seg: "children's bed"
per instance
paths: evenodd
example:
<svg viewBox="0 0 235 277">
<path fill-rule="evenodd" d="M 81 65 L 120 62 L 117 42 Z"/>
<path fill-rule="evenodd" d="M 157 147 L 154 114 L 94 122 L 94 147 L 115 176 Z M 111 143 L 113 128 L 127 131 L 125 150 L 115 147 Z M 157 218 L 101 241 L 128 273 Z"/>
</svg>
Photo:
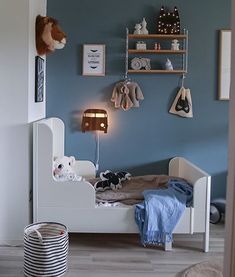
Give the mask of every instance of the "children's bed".
<svg viewBox="0 0 235 277">
<path fill-rule="evenodd" d="M 96 193 L 94 188 L 88 181 L 68 181 L 60 182 L 55 180 L 52 173 L 53 163 L 53 159 L 64 155 L 64 123 L 58 118 L 49 118 L 38 121 L 34 123 L 33 134 L 34 154 L 33 163 L 34 172 L 33 175 L 33 222 L 46 221 L 61 222 L 67 226 L 70 232 L 93 233 L 139 233 L 134 218 L 134 206 L 125 206 L 105 207 L 96 205 Z M 199 233 L 203 233 L 203 251 L 209 252 L 209 219 L 210 187 L 211 177 L 205 172 L 184 158 L 176 157 L 169 161 L 169 175 L 183 178 L 193 184 L 193 206 L 187 208 L 177 225 L 173 233 L 188 234 Z M 89 161 L 76 161 L 75 166 L 76 173 L 88 179 L 95 177 L 96 172 L 94 164 Z M 165 250 L 171 250 L 171 243 L 166 243 Z"/>
</svg>

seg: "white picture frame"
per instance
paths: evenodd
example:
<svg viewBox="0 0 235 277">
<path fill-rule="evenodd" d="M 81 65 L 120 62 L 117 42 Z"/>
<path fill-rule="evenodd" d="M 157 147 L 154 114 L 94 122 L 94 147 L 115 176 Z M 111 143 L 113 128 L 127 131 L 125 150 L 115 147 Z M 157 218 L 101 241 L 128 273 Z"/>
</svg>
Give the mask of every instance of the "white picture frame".
<svg viewBox="0 0 235 277">
<path fill-rule="evenodd" d="M 82 75 L 87 76 L 105 76 L 105 45 L 103 44 L 84 44 L 83 47 L 83 64 Z"/>
<path fill-rule="evenodd" d="M 229 100 L 230 87 L 231 81 L 231 30 L 220 30 L 220 34 L 219 57 L 219 84 L 218 82 L 219 90 L 219 100 Z"/>
</svg>

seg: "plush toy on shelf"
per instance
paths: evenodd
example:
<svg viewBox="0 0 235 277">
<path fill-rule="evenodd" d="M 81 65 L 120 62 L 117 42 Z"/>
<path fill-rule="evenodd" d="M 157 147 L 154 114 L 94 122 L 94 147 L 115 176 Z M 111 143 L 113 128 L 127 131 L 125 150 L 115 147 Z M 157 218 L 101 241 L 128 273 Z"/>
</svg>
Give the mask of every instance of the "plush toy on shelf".
<svg viewBox="0 0 235 277">
<path fill-rule="evenodd" d="M 67 157 L 68 156 L 64 156 L 62 157 L 56 158 L 54 161 L 53 174 L 54 178 L 58 181 L 82 181 L 83 178 L 82 177 L 77 175 L 74 170 L 75 159 L 73 156 Z"/>
</svg>

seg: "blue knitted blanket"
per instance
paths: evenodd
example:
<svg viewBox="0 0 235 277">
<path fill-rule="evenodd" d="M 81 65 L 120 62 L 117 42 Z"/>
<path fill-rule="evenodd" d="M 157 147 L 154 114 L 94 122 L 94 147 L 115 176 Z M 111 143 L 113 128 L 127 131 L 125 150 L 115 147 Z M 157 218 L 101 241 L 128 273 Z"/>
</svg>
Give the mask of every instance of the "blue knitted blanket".
<svg viewBox="0 0 235 277">
<path fill-rule="evenodd" d="M 192 186 L 183 180 L 175 179 L 170 179 L 168 182 L 168 187 L 164 189 L 147 190 L 143 192 L 144 196 L 144 201 L 141 203 L 136 205 L 135 212 L 135 220 L 138 226 L 141 238 L 142 245 L 153 244 L 161 244 L 172 241 L 172 233 L 178 222 L 185 210 L 187 206 L 191 205 L 193 197 L 193 190 Z"/>
</svg>

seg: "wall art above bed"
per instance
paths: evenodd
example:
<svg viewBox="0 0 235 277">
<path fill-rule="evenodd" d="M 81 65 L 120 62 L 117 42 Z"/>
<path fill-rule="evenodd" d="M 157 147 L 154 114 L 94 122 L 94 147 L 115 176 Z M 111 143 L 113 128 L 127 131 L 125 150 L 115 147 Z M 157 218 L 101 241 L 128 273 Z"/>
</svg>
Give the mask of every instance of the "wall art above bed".
<svg viewBox="0 0 235 277">
<path fill-rule="evenodd" d="M 83 47 L 83 66 L 82 75 L 91 76 L 105 76 L 105 45 L 101 44 L 84 44 Z"/>
</svg>

